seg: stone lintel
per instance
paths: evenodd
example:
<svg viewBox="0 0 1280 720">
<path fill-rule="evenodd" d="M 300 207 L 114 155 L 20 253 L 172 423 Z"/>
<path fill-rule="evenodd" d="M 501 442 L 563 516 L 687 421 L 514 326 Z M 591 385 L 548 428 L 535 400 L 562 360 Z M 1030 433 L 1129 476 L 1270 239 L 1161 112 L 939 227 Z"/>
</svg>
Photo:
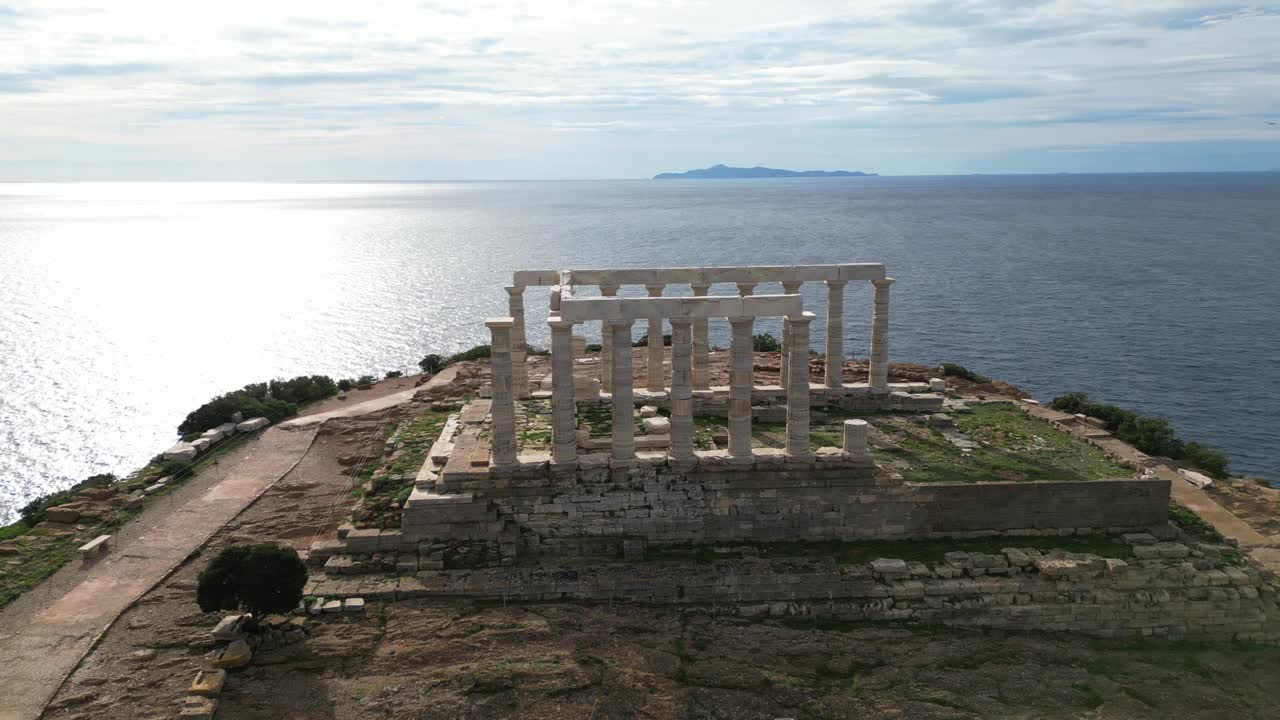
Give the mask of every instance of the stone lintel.
<svg viewBox="0 0 1280 720">
<path fill-rule="evenodd" d="M 563 321 L 582 322 L 600 320 L 683 319 L 737 317 L 765 317 L 798 316 L 804 311 L 801 295 L 778 295 L 681 297 L 624 298 L 603 297 L 562 299 L 559 309 L 559 316 Z"/>
</svg>

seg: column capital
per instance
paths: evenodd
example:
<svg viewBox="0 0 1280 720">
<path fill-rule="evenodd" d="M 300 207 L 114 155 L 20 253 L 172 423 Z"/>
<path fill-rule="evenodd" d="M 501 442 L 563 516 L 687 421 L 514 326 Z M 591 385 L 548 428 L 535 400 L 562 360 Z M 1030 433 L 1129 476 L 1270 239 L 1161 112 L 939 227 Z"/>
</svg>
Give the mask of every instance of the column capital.
<svg viewBox="0 0 1280 720">
<path fill-rule="evenodd" d="M 616 284 L 601 284 L 599 288 L 602 296 L 607 297 L 612 297 L 616 295 L 620 288 L 620 286 Z"/>
<path fill-rule="evenodd" d="M 609 319 L 604 321 L 611 327 L 634 327 L 635 319 Z"/>
<path fill-rule="evenodd" d="M 554 330 L 570 330 L 578 323 L 563 320 L 558 316 L 553 316 L 548 317 L 547 324 Z"/>
<path fill-rule="evenodd" d="M 887 278 L 873 280 L 870 282 L 878 289 L 887 289 L 895 282 L 895 278 Z"/>
<path fill-rule="evenodd" d="M 785 294 L 795 294 L 803 284 L 803 281 L 782 281 L 781 284 Z"/>
<path fill-rule="evenodd" d="M 847 280 L 827 280 L 826 283 L 829 288 L 836 289 L 843 289 L 847 284 Z"/>
<path fill-rule="evenodd" d="M 707 283 L 691 283 L 690 286 L 694 296 L 706 296 L 710 289 L 711 284 Z"/>
<path fill-rule="evenodd" d="M 685 326 L 691 326 L 695 319 L 691 318 L 668 318 L 667 320 L 673 327 L 678 326 L 684 327 Z"/>
<path fill-rule="evenodd" d="M 664 282 L 660 284 L 646 284 L 645 287 L 648 294 L 652 297 L 660 297 L 665 289 L 666 285 Z"/>
<path fill-rule="evenodd" d="M 510 329 L 514 324 L 514 319 L 511 317 L 495 317 L 493 318 L 488 318 L 485 322 L 486 326 L 491 329 Z"/>
<path fill-rule="evenodd" d="M 741 295 L 747 296 L 753 294 L 755 288 L 758 283 L 754 282 L 738 282 L 736 285 Z"/>
<path fill-rule="evenodd" d="M 503 288 L 512 296 L 523 296 L 525 290 L 525 286 L 507 286 Z"/>
<path fill-rule="evenodd" d="M 737 316 L 735 317 L 730 317 L 726 318 L 731 325 L 737 325 L 750 323 L 754 322 L 755 318 L 754 316 Z"/>
<path fill-rule="evenodd" d="M 812 311 L 803 311 L 799 316 L 789 315 L 785 316 L 786 321 L 799 325 L 808 325 L 816 316 Z"/>
</svg>

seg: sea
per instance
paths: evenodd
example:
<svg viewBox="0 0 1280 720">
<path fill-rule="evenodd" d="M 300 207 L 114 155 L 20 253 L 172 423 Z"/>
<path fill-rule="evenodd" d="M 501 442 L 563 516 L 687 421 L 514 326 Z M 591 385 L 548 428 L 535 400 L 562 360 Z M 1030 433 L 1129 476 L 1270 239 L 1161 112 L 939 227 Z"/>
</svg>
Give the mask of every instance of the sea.
<svg viewBox="0 0 1280 720">
<path fill-rule="evenodd" d="M 1071 391 L 1168 419 L 1180 435 L 1227 451 L 1235 472 L 1280 481 L 1280 173 L 1249 174 L 1045 175 L 732 180 L 360 183 L 110 183 L 0 184 L 0 521 L 10 521 L 28 500 L 100 472 L 128 473 L 171 444 L 185 414 L 216 394 L 275 377 L 322 373 L 336 378 L 412 370 L 426 353 L 448 354 L 487 340 L 483 319 L 504 315 L 512 270 L 885 262 L 892 278 L 890 359 L 932 364 L 948 361 L 1017 384 L 1043 400 Z M 856 282 L 846 291 L 846 353 L 868 355 L 871 287 Z M 546 346 L 547 289 L 530 289 L 526 299 L 531 344 Z M 824 316 L 825 287 L 805 285 L 807 307 Z M 712 343 L 727 344 L 728 323 L 711 323 Z M 813 348 L 823 348 L 823 322 L 812 326 Z M 756 331 L 780 334 L 776 322 L 761 321 Z"/>
</svg>

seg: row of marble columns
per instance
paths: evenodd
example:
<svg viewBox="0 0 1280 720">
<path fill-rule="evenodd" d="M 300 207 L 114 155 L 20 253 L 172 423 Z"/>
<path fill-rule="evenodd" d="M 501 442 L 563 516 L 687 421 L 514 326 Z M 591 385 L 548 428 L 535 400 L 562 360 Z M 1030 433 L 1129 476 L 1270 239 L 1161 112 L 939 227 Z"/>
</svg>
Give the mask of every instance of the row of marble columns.
<svg viewBox="0 0 1280 720">
<path fill-rule="evenodd" d="M 553 316 L 547 321 L 551 331 L 552 383 L 552 464 L 561 465 L 577 461 L 577 428 L 573 373 L 572 323 Z M 698 319 L 672 319 L 672 358 L 670 460 L 677 465 L 694 463 L 693 422 L 694 348 Z M 499 467 L 516 463 L 512 358 L 515 322 L 509 317 L 489 320 L 493 374 L 491 402 L 493 463 Z M 606 321 L 613 367 L 611 460 L 615 466 L 624 466 L 635 458 L 635 432 L 631 337 L 634 320 Z M 732 331 L 728 417 L 729 457 L 751 462 L 752 333 L 754 317 L 729 317 Z M 785 452 L 790 456 L 809 457 L 809 393 L 807 352 L 789 353 Z M 805 312 L 799 317 L 785 317 L 783 326 L 797 348 L 807 348 L 813 313 Z"/>
<path fill-rule="evenodd" d="M 874 294 L 868 382 L 873 389 L 887 389 L 889 314 L 889 288 L 895 280 L 887 278 L 873 281 Z M 823 380 L 826 387 L 837 388 L 842 386 L 844 330 L 844 293 L 847 281 L 828 280 L 825 349 L 826 367 Z M 523 294 L 524 286 L 506 287 L 509 297 L 509 313 L 513 322 L 511 334 L 511 358 L 515 373 L 513 388 L 516 398 L 529 397 Z M 692 319 L 691 336 L 691 382 L 693 390 L 706 390 L 710 388 L 708 319 Z M 648 319 L 647 324 L 647 359 L 646 390 L 659 393 L 665 389 L 663 367 L 664 349 L 661 319 Z M 600 383 L 603 392 L 612 392 L 618 374 L 615 347 L 616 336 L 602 323 Z M 793 338 L 784 322 L 779 385 L 788 388 L 793 348 L 799 348 L 807 376 L 808 340 L 801 344 Z M 662 284 L 645 285 L 648 297 L 661 297 L 666 286 Z M 708 296 L 710 284 L 691 284 L 692 294 L 696 297 Z M 798 294 L 802 282 L 782 282 L 784 294 Z M 616 297 L 620 285 L 599 285 L 603 297 Z M 739 293 L 743 296 L 753 295 L 756 283 L 737 283 Z M 630 352 L 633 343 L 629 334 L 621 347 Z"/>
</svg>

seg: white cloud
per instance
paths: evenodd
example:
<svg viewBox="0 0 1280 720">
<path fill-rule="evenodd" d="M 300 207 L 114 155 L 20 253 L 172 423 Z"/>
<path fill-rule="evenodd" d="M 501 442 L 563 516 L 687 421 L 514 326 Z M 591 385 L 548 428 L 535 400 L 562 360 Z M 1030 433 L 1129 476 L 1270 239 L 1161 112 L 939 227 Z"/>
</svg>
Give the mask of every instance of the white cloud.
<svg viewBox="0 0 1280 720">
<path fill-rule="evenodd" d="M 1274 37 L 1280 37 L 1280 8 L 1185 2 L 1116 3 L 1109 0 L 1050 0 L 1046 2 L 787 2 L 542 2 L 487 4 L 452 2 L 249 2 L 189 3 L 120 1 L 100 8 L 53 0 L 4 5 L 0 4 L 0 178 L 117 177 L 338 177 L 376 177 L 390 169 L 416 177 L 538 177 L 573 143 L 589 140 L 601 176 L 648 175 L 655 165 L 679 169 L 721 150 L 726 161 L 754 162 L 749 149 L 792 148 L 793 163 L 891 172 L 989 168 L 930 166 L 930 157 L 955 156 L 957 146 L 979 159 L 1009 151 L 1131 142 L 1251 141 L 1276 154 L 1280 136 L 1262 120 L 1280 104 Z"/>
</svg>

